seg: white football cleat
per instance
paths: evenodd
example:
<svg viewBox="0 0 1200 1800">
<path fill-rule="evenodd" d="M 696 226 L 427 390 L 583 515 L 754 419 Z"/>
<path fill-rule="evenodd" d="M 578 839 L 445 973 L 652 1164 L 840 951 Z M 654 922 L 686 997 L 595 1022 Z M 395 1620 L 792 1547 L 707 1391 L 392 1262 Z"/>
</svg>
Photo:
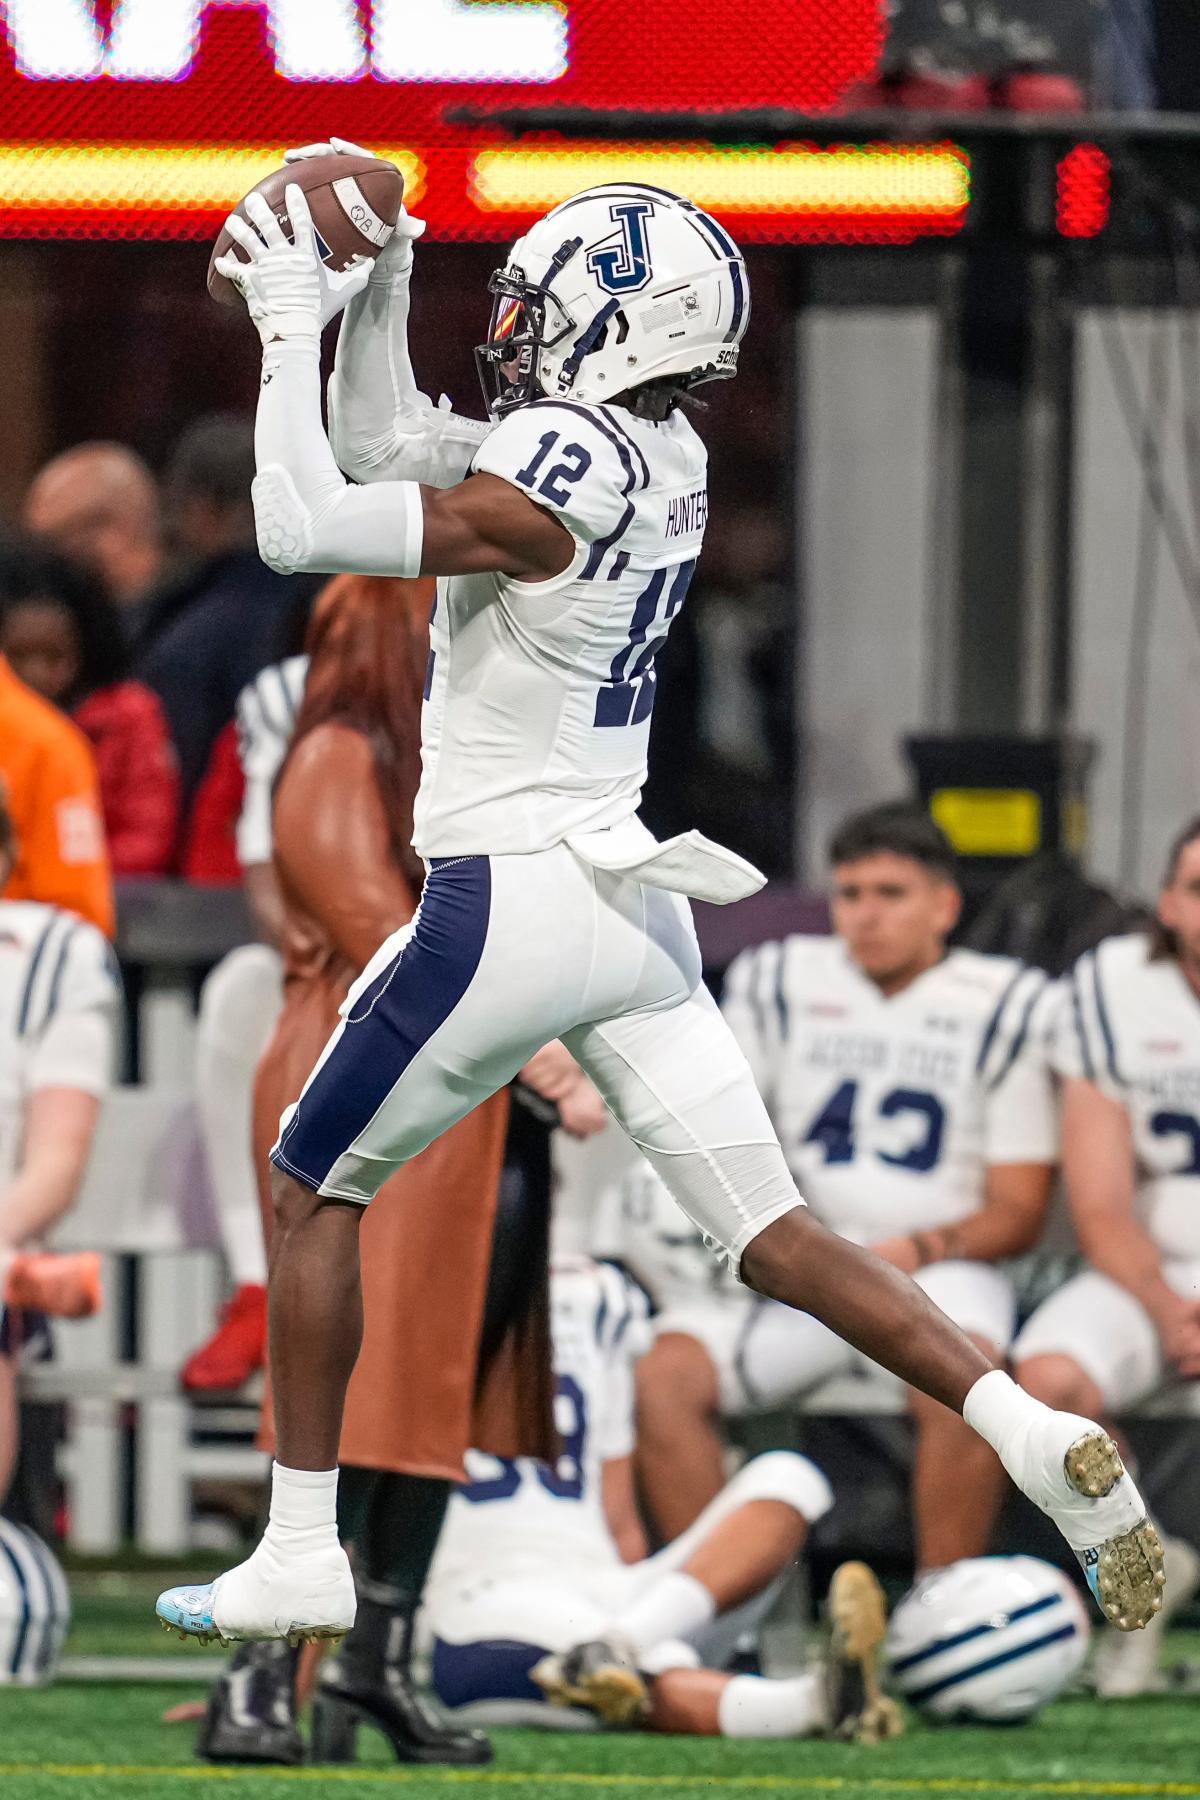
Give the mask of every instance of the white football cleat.
<svg viewBox="0 0 1200 1800">
<path fill-rule="evenodd" d="M 1006 1468 L 1020 1489 L 1056 1524 L 1080 1562 L 1093 1595 L 1109 1621 L 1123 1631 L 1143 1629 L 1162 1607 L 1165 1583 L 1163 1549 L 1135 1485 L 1125 1470 L 1116 1444 L 1100 1426 L 1080 1416 L 1054 1411 L 1035 1402 L 1028 1408 L 1021 1426 L 1001 1453 Z"/>
<path fill-rule="evenodd" d="M 353 1627 L 356 1611 L 354 1583 L 346 1553 L 337 1540 L 283 1555 L 266 1537 L 247 1560 L 208 1585 L 170 1589 L 160 1596 L 155 1609 L 165 1629 L 203 1642 L 284 1639 L 294 1644 L 340 1639 Z"/>
<path fill-rule="evenodd" d="M 1128 1698 L 1167 1688 L 1167 1679 L 1159 1664 L 1167 1625 L 1200 1587 L 1200 1557 L 1192 1545 L 1181 1539 L 1163 1537 L 1166 1580 L 1163 1606 L 1144 1631 L 1132 1634 L 1113 1629 L 1104 1633 L 1098 1645 L 1093 1670 L 1095 1691 L 1100 1698 Z"/>
</svg>

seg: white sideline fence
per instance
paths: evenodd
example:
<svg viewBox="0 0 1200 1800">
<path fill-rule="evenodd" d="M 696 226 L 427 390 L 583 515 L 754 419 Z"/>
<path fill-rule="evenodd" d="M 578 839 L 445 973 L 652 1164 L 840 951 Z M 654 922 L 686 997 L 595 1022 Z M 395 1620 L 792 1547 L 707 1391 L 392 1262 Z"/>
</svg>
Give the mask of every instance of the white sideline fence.
<svg viewBox="0 0 1200 1800">
<path fill-rule="evenodd" d="M 79 1553 L 112 1554 L 127 1541 L 126 1516 L 130 1456 L 133 1470 L 133 1542 L 140 1551 L 169 1557 L 191 1545 L 194 1487 L 201 1480 L 258 1481 L 266 1476 L 266 1457 L 252 1447 L 258 1395 L 239 1396 L 236 1403 L 197 1406 L 179 1390 L 179 1371 L 188 1354 L 209 1334 L 223 1290 L 221 1258 L 203 1237 L 203 1198 L 204 1170 L 195 1133 L 193 1101 L 186 1087 L 152 1085 L 115 1089 L 105 1104 L 87 1177 L 78 1203 L 55 1237 L 56 1248 L 98 1249 L 104 1257 L 106 1305 L 97 1317 L 57 1329 L 55 1362 L 25 1371 L 22 1384 L 25 1397 L 64 1401 L 68 1420 L 61 1465 L 68 1492 L 69 1542 Z M 841 1416 L 895 1415 L 904 1409 L 901 1383 L 881 1371 L 834 1377 L 805 1399 L 805 1413 Z M 1139 1416 L 1200 1417 L 1200 1382 L 1173 1384 L 1139 1410 Z M 134 1263 L 134 1357 L 121 1354 L 126 1310 L 116 1302 L 126 1258 Z"/>
</svg>

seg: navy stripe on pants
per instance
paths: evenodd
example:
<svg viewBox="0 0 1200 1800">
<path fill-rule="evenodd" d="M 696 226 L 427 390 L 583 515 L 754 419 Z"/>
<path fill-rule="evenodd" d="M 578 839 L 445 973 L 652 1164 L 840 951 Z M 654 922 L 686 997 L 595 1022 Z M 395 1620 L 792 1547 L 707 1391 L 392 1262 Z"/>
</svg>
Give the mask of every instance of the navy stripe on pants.
<svg viewBox="0 0 1200 1800">
<path fill-rule="evenodd" d="M 432 862 L 414 931 L 397 955 L 355 999 L 339 1039 L 305 1091 L 270 1160 L 318 1191 L 340 1158 L 349 1151 L 419 1052 L 449 1017 L 468 990 L 482 958 L 490 918 L 491 868 L 486 856 Z"/>
</svg>

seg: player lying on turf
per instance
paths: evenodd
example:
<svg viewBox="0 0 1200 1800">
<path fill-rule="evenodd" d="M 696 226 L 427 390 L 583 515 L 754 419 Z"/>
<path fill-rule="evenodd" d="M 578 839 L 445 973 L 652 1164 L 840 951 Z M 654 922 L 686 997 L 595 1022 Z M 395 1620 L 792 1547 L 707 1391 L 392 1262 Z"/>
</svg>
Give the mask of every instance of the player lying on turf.
<svg viewBox="0 0 1200 1800">
<path fill-rule="evenodd" d="M 1108 939 L 1080 959 L 1066 985 L 1053 1042 L 1056 1065 L 1063 1080 L 1063 1162 L 1073 1222 L 1091 1267 L 1052 1294 L 1025 1324 L 1013 1349 L 1018 1381 L 1039 1399 L 1106 1417 L 1123 1414 L 1150 1396 L 1168 1377 L 1200 1377 L 1200 818 L 1182 828 L 1170 849 L 1153 930 Z M 1117 1696 L 1143 1691 L 1153 1680 L 1162 1631 L 1159 1619 L 1144 1643 L 1103 1645 L 1097 1663 L 1097 1690 Z M 1200 1560 L 1192 1546 L 1178 1539 L 1167 1546 L 1172 1608 L 1187 1602 L 1200 1576 Z"/>
<path fill-rule="evenodd" d="M 846 819 L 830 845 L 834 936 L 795 936 L 745 952 L 728 971 L 722 1009 L 751 1064 L 798 1185 L 821 1222 L 907 1272 L 993 1362 L 1003 1363 L 1014 1334 L 1017 1305 L 1004 1261 L 1030 1249 L 1041 1234 L 1057 1152 L 1056 1101 L 1043 1043 L 1051 993 L 1045 976 L 1010 959 L 946 947 L 961 906 L 952 848 L 926 811 L 903 801 Z M 673 1296 L 656 1322 L 658 1343 L 640 1367 L 639 1478 L 660 1531 L 670 1537 L 688 1526 L 724 1481 L 719 1419 L 778 1409 L 860 1361 L 848 1345 L 811 1316 L 706 1280 L 689 1294 Z M 913 1502 L 917 1568 L 925 1571 L 988 1551 L 1003 1489 L 1003 1471 L 986 1444 L 955 1414 L 914 1389 L 907 1398 L 915 1423 Z"/>
<path fill-rule="evenodd" d="M 359 1213 L 389 1174 L 513 1076 L 541 1045 L 561 1038 L 683 1207 L 747 1285 L 814 1315 L 864 1353 L 959 1412 L 993 1445 L 1019 1486 L 1053 1517 L 1093 1576 L 1103 1560 L 1109 1613 L 1133 1628 L 1161 1604 L 1161 1549 L 1113 1443 L 1088 1418 L 1050 1412 L 1022 1392 L 896 1268 L 820 1226 L 801 1201 L 745 1058 L 704 986 L 688 896 L 726 903 L 761 886 L 758 871 L 693 832 L 659 845 L 638 820 L 658 652 L 695 572 L 707 516 L 706 453 L 681 404 L 700 383 L 733 375 L 749 315 L 746 264 L 723 228 L 689 201 L 654 187 L 623 185 L 587 190 L 538 221 L 493 278 L 493 326 L 479 354 L 493 422 L 474 426 L 427 405 L 414 386 L 406 340 L 411 221 L 375 262 L 332 277 L 323 270 L 303 192 L 286 190 L 293 243 L 259 195 L 229 227 L 249 259 L 219 264 L 244 295 L 264 348 L 254 495 L 261 553 L 274 568 L 439 575 L 423 721 L 423 775 L 412 841 L 430 869 L 417 919 L 380 949 L 347 999 L 340 1027 L 283 1124 L 274 1154 L 276 1223 L 270 1270 L 271 1368 L 279 1434 L 268 1531 L 249 1560 L 214 1583 L 170 1591 L 158 1604 L 165 1624 L 202 1637 L 340 1636 L 354 1620 L 354 1583 L 335 1528 L 338 1424 L 362 1329 L 357 1243 Z M 341 467 L 321 425 L 320 329 L 349 299 L 330 411 Z"/>
<path fill-rule="evenodd" d="M 878 1691 L 874 1660 L 886 1626 L 882 1595 L 867 1569 L 843 1570 L 833 1592 L 833 1650 L 827 1668 L 782 1681 L 724 1672 L 741 1637 L 760 1623 L 808 1532 L 832 1503 L 828 1483 L 810 1461 L 788 1452 L 769 1453 L 747 1463 L 680 1538 L 649 1557 L 634 1498 L 634 1366 L 650 1343 L 645 1297 L 630 1279 L 612 1267 L 563 1257 L 552 1274 L 552 1319 L 562 1456 L 556 1466 L 470 1455 L 472 1481 L 452 1502 L 427 1589 L 424 1626 L 432 1642 L 432 1680 L 441 1701 L 492 1723 L 545 1717 L 545 1699 L 591 1710 L 607 1722 L 688 1734 L 739 1737 L 803 1736 L 825 1731 L 866 1740 L 898 1732 L 900 1715 Z"/>
</svg>

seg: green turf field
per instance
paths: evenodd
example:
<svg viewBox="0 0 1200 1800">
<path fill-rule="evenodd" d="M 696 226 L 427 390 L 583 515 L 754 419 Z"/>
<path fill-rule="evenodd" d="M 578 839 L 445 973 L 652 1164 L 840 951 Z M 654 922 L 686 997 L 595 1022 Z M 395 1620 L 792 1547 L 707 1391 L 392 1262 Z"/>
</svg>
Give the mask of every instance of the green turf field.
<svg viewBox="0 0 1200 1800">
<path fill-rule="evenodd" d="M 407 1772 L 387 1763 L 383 1742 L 364 1732 L 359 1740 L 367 1761 L 354 1770 L 241 1771 L 210 1768 L 191 1759 L 193 1727 L 162 1724 L 163 1708 L 203 1692 L 203 1683 L 122 1684 L 71 1681 L 40 1692 L 0 1691 L 0 1800 L 117 1800 L 117 1796 L 220 1796 L 220 1800 L 294 1800 L 315 1791 L 337 1800 L 368 1800 L 390 1790 L 410 1800 L 526 1795 L 533 1800 L 629 1800 L 649 1791 L 673 1800 L 761 1795 L 836 1796 L 841 1800 L 933 1795 L 949 1800 L 975 1796 L 1200 1796 L 1200 1696 L 1164 1696 L 1104 1705 L 1082 1698 L 1070 1698 L 1048 1711 L 1036 1725 L 1016 1730 L 914 1728 L 898 1743 L 872 1748 L 813 1743 L 750 1744 L 615 1736 L 559 1737 L 525 1731 L 496 1732 L 497 1763 L 484 1771 Z M 214 1655 L 165 1639 L 147 1619 L 144 1581 L 100 1577 L 77 1586 L 77 1624 L 69 1650 L 75 1654 L 159 1655 L 173 1668 Z M 1200 1641 L 1193 1637 L 1172 1643 L 1177 1656 L 1200 1655 Z"/>
</svg>

